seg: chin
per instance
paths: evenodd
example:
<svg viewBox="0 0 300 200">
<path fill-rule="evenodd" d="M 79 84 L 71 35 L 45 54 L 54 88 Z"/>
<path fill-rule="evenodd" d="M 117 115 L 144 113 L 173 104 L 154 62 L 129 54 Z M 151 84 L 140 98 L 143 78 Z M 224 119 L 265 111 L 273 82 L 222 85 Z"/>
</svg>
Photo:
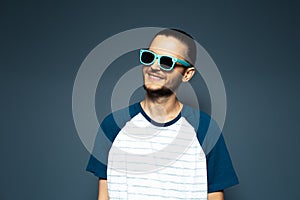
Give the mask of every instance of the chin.
<svg viewBox="0 0 300 200">
<path fill-rule="evenodd" d="M 163 87 L 163 86 L 159 88 L 152 88 L 145 85 L 143 86 L 145 90 L 150 98 L 167 97 L 173 94 L 174 92 L 170 89 L 166 87 Z"/>
</svg>

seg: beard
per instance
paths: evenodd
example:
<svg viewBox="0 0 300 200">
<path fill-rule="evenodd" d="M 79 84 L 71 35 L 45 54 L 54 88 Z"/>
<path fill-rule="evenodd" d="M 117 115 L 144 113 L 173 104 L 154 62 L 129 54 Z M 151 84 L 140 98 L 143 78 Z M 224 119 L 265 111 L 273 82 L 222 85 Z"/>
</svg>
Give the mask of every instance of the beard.
<svg viewBox="0 0 300 200">
<path fill-rule="evenodd" d="M 174 91 L 173 90 L 164 86 L 162 88 L 158 89 L 152 89 L 148 88 L 144 83 L 143 87 L 145 90 L 149 98 L 154 99 L 161 97 L 167 97 L 172 96 L 170 95 L 174 94 Z"/>
</svg>

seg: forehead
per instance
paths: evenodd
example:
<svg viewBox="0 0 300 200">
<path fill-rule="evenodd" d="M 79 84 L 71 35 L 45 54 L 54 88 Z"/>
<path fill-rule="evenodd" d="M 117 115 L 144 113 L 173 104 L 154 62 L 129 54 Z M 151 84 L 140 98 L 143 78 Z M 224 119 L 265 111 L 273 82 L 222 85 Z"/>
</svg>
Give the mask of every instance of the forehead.
<svg viewBox="0 0 300 200">
<path fill-rule="evenodd" d="M 160 54 L 169 55 L 177 57 L 180 57 L 187 60 L 188 58 L 188 49 L 187 45 L 178 39 L 172 36 L 159 35 L 155 37 L 151 43 L 149 48 L 150 50 L 154 50 L 155 52 Z"/>
</svg>

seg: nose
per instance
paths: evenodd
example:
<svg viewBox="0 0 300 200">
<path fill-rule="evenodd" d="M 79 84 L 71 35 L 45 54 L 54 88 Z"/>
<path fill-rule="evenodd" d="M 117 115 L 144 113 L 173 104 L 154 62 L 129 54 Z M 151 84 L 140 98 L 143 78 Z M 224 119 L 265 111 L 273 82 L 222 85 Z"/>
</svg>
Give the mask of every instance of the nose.
<svg viewBox="0 0 300 200">
<path fill-rule="evenodd" d="M 156 71 L 160 70 L 160 67 L 158 63 L 158 59 L 156 59 L 154 63 L 150 66 L 152 70 Z"/>
</svg>

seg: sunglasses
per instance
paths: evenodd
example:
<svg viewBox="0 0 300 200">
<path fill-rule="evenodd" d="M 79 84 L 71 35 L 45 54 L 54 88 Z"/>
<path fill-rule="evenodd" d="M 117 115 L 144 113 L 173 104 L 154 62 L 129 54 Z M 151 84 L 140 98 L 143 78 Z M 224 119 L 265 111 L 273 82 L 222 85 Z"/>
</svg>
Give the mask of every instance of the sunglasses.
<svg viewBox="0 0 300 200">
<path fill-rule="evenodd" d="M 158 63 L 161 69 L 165 71 L 171 71 L 174 67 L 176 63 L 179 63 L 185 67 L 191 67 L 191 64 L 186 61 L 170 56 L 166 55 L 159 55 L 149 50 L 141 49 L 140 52 L 140 60 L 141 64 L 146 65 L 152 65 L 158 58 Z"/>
</svg>

